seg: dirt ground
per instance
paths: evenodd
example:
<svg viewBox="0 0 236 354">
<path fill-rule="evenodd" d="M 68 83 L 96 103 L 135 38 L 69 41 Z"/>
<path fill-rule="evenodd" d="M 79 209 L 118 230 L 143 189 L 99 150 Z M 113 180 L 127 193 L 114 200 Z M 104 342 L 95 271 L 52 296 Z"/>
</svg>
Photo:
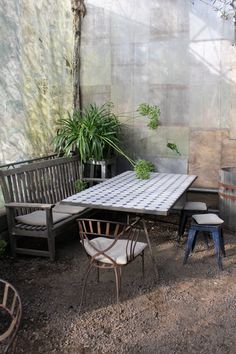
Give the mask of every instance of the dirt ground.
<svg viewBox="0 0 236 354">
<path fill-rule="evenodd" d="M 120 312 L 116 304 L 114 275 L 112 271 L 102 270 L 100 284 L 97 283 L 95 270 L 90 274 L 82 314 L 78 313 L 83 277 L 87 262 L 87 258 L 77 238 L 72 235 L 67 235 L 57 243 L 57 261 L 53 263 L 46 259 L 21 256 L 14 260 L 9 257 L 0 260 L 0 277 L 12 282 L 17 288 L 21 296 L 23 304 L 23 319 L 18 340 L 16 353 L 32 354 L 41 353 L 75 354 L 124 353 L 155 353 L 165 354 L 180 353 L 213 354 L 236 353 L 236 235 L 225 231 L 226 252 L 227 256 L 223 261 L 224 270 L 220 272 L 217 268 L 213 245 L 207 250 L 200 236 L 194 252 L 184 267 L 182 263 L 186 237 L 178 246 L 176 242 L 177 220 L 176 216 L 171 216 L 171 224 L 150 220 L 148 224 L 150 229 L 151 241 L 158 265 L 159 279 L 156 281 L 148 251 L 146 251 L 145 266 L 145 279 L 142 278 L 141 261 L 137 259 L 123 270 Z"/>
</svg>

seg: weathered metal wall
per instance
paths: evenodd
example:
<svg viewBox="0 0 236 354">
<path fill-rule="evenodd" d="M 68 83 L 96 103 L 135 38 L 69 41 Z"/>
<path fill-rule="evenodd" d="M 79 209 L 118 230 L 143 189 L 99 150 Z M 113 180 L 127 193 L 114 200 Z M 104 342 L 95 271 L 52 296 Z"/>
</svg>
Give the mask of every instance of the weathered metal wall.
<svg viewBox="0 0 236 354">
<path fill-rule="evenodd" d="M 218 187 L 219 167 L 229 165 L 236 166 L 236 140 L 230 140 L 236 138 L 235 100 L 236 50 L 231 44 L 233 40 L 233 21 L 221 19 L 214 10 L 200 1 L 180 0 L 154 0 L 122 0 L 116 1 L 86 0 L 87 14 L 84 19 L 82 31 L 82 89 L 84 105 L 94 102 L 101 103 L 110 100 L 114 103 L 117 112 L 133 112 L 142 101 L 161 106 L 161 125 L 157 131 L 150 131 L 146 126 L 146 121 L 142 118 L 136 118 L 130 113 L 123 120 L 127 125 L 124 134 L 128 150 L 136 156 L 152 160 L 160 171 L 172 171 L 193 173 L 199 176 L 196 185 L 207 187 Z M 166 147 L 166 142 L 175 142 L 181 152 L 180 157 Z"/>
<path fill-rule="evenodd" d="M 51 141 L 55 131 L 55 121 L 61 113 L 71 109 L 72 105 L 72 63 L 73 41 L 72 18 L 70 0 L 37 0 L 1 0 L 0 5 L 0 90 L 0 164 L 21 160 L 29 157 L 42 155 L 51 151 Z"/>
</svg>

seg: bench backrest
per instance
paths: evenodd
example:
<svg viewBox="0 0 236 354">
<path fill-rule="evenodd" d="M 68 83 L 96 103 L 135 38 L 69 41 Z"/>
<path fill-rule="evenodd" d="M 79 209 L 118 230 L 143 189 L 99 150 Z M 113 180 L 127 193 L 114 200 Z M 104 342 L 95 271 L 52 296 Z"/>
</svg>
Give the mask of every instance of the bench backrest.
<svg viewBox="0 0 236 354">
<path fill-rule="evenodd" d="M 80 163 L 78 155 L 71 157 L 63 157 L 32 163 L 16 168 L 5 170 L 0 170 L 0 180 L 5 203 L 14 202 L 47 203 L 55 203 L 71 195 L 76 193 L 75 186 L 75 181 L 80 178 Z"/>
</svg>

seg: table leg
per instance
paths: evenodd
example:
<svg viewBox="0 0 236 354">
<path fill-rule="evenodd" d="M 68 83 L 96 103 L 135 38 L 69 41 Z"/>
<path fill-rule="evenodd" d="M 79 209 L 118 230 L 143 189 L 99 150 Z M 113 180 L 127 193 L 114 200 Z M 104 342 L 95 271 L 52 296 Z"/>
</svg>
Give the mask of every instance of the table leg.
<svg viewBox="0 0 236 354">
<path fill-rule="evenodd" d="M 159 277 L 156 261 L 155 256 L 153 254 L 150 240 L 146 224 L 144 219 L 139 220 L 142 222 L 143 229 L 145 233 L 146 239 L 148 244 L 149 250 L 151 256 L 154 269 L 154 272 L 157 279 L 159 278 Z"/>
</svg>

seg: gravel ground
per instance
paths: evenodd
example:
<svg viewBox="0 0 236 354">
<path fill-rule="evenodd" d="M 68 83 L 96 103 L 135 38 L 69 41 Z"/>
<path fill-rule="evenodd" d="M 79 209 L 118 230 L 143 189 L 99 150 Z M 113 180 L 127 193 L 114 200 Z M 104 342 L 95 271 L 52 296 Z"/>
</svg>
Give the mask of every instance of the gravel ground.
<svg viewBox="0 0 236 354">
<path fill-rule="evenodd" d="M 9 257 L 0 260 L 1 277 L 11 282 L 17 287 L 23 301 L 23 318 L 18 340 L 16 353 L 32 354 L 41 353 L 75 354 L 124 353 L 155 353 L 165 354 L 180 353 L 213 354 L 236 353 L 236 323 L 235 319 L 236 307 L 236 239 L 233 233 L 225 232 L 225 237 L 227 257 L 223 260 L 224 270 L 218 272 L 212 242 L 209 250 L 205 250 L 205 244 L 200 239 L 196 246 L 196 250 L 189 259 L 187 265 L 182 265 L 185 238 L 178 246 L 176 242 L 176 226 L 158 221 L 149 220 L 151 240 L 156 257 L 160 278 L 156 281 L 149 255 L 147 250 L 145 262 L 145 279 L 142 278 L 141 263 L 139 259 L 126 267 L 123 272 L 121 301 L 120 308 L 115 304 L 115 285 L 113 272 L 108 270 L 101 271 L 101 279 L 99 285 L 96 281 L 96 271 L 91 272 L 89 279 L 82 313 L 78 313 L 80 297 L 87 260 L 78 239 L 70 235 L 57 244 L 58 260 L 52 264 L 48 259 L 28 257 L 19 257 L 14 260 Z M 178 219 L 172 216 L 171 221 L 177 223 Z"/>
</svg>

